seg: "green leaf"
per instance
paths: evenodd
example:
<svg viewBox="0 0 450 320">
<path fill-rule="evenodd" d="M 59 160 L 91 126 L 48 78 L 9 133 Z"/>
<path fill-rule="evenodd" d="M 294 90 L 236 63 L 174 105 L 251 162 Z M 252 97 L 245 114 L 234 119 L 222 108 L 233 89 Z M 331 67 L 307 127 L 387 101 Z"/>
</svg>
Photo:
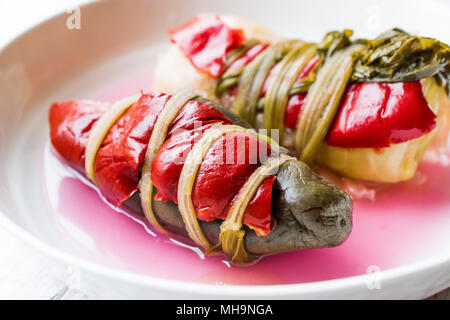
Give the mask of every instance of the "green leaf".
<svg viewBox="0 0 450 320">
<path fill-rule="evenodd" d="M 439 83 L 446 88 L 448 94 L 450 91 L 450 67 L 449 63 L 450 57 L 450 50 L 449 46 L 435 39 L 415 36 L 407 33 L 399 29 L 391 29 L 373 40 L 367 40 L 361 39 L 356 41 L 366 45 L 366 51 L 362 57 L 356 62 L 355 69 L 351 79 L 354 82 L 397 82 L 414 81 L 430 77 L 435 76 Z"/>
</svg>

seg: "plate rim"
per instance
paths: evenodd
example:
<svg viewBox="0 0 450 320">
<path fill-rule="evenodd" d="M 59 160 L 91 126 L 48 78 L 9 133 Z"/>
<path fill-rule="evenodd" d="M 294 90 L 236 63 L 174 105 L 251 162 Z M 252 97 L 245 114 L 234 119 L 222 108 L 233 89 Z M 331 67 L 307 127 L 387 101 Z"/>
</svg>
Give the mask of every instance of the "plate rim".
<svg viewBox="0 0 450 320">
<path fill-rule="evenodd" d="M 155 277 L 104 265 L 66 252 L 44 241 L 9 218 L 7 214 L 0 210 L 0 225 L 18 239 L 48 257 L 52 258 L 60 263 L 78 267 L 93 274 L 106 277 L 135 285 L 164 290 L 168 290 L 179 293 L 218 296 L 229 298 L 234 298 L 239 295 L 249 298 L 278 298 L 288 296 L 294 297 L 298 295 L 317 294 L 367 286 L 373 274 L 369 273 L 336 279 L 289 284 L 267 285 L 238 285 L 234 284 L 219 286 L 214 284 L 200 283 Z M 450 255 L 442 254 L 425 260 L 388 269 L 377 272 L 377 278 L 381 283 L 388 282 L 404 277 L 412 277 L 433 268 L 439 268 L 446 265 L 450 268 Z M 64 15 L 63 12 L 44 19 L 38 23 L 27 28 L 20 34 L 0 46 L 0 54 L 9 47 L 20 40 L 35 29 L 42 25 L 57 19 Z M 78 7 L 83 8 L 98 4 L 97 0 L 89 0 Z"/>
</svg>

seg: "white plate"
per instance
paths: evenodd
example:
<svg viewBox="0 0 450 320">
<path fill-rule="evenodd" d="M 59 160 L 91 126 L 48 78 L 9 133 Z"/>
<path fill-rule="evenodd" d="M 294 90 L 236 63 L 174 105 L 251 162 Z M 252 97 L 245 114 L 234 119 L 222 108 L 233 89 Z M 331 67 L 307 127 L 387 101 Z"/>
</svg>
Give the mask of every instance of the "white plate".
<svg viewBox="0 0 450 320">
<path fill-rule="evenodd" d="M 69 210 L 82 212 L 82 200 L 73 195 L 72 208 L 56 209 L 59 200 L 61 169 L 51 156 L 48 147 L 47 111 L 52 101 L 82 98 L 101 98 L 112 100 L 141 88 L 148 89 L 156 53 L 167 43 L 166 30 L 182 23 L 202 11 L 239 14 L 266 26 L 281 34 L 311 40 L 319 40 L 327 30 L 348 28 L 357 30 L 356 36 L 372 37 L 394 25 L 450 43 L 448 24 L 450 17 L 450 6 L 444 1 L 290 1 L 250 0 L 244 1 L 180 0 L 150 1 L 103 1 L 81 7 L 81 30 L 71 30 L 66 27 L 69 14 L 62 14 L 34 28 L 0 51 L 0 223 L 38 250 L 60 263 L 79 269 L 81 273 L 81 289 L 92 296 L 110 298 L 255 298 L 424 298 L 450 286 L 450 207 L 446 201 L 438 208 L 433 205 L 427 213 L 433 223 L 423 226 L 434 239 L 423 242 L 421 249 L 415 245 L 385 247 L 390 261 L 379 273 L 366 275 L 366 268 L 362 268 L 358 275 L 343 278 L 327 275 L 314 280 L 327 280 L 283 285 L 214 285 L 195 282 L 183 282 L 176 278 L 154 276 L 136 266 L 124 252 L 138 241 L 142 230 L 130 222 L 129 229 L 136 228 L 136 235 L 129 233 L 117 242 L 99 242 L 94 230 L 75 223 L 64 214 Z M 336 261 L 336 268 L 342 267 L 343 261 L 339 257 L 344 247 L 318 253 L 314 252 L 305 255 L 305 263 L 325 254 L 331 262 Z M 113 235 L 115 228 L 108 229 L 110 218 L 104 220 L 99 213 L 96 223 Z M 397 215 L 390 233 L 402 237 L 401 221 Z M 365 217 L 364 230 L 355 223 L 355 235 L 379 231 L 367 228 L 369 220 Z M 363 257 L 355 254 L 346 264 L 356 263 Z M 331 274 L 333 266 L 324 265 L 324 272 Z M 397 252 L 402 256 L 396 261 L 391 261 Z M 402 215 L 405 224 L 410 220 L 408 215 Z M 301 271 L 302 260 L 296 260 Z M 346 245 L 353 245 L 351 237 Z M 380 228 L 380 237 L 385 232 Z M 283 262 L 290 263 L 285 256 Z"/>
</svg>

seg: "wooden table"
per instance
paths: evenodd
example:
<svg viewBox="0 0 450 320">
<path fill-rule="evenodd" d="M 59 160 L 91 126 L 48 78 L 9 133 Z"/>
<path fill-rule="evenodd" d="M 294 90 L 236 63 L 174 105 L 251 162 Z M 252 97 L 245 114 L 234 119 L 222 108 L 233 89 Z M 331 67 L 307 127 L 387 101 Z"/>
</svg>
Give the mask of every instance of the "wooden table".
<svg viewBox="0 0 450 320">
<path fill-rule="evenodd" d="M 429 298 L 429 300 L 450 300 L 450 288 Z"/>
</svg>

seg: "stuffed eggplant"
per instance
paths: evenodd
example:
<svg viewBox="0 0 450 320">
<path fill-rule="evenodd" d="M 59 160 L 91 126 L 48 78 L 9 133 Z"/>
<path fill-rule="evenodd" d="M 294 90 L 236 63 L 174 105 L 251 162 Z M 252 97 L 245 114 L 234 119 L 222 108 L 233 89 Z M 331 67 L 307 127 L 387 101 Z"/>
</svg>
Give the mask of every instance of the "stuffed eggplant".
<svg viewBox="0 0 450 320">
<path fill-rule="evenodd" d="M 237 116 L 211 101 L 202 98 L 200 92 L 193 90 L 182 90 L 172 95 L 151 93 L 132 96 L 112 104 L 90 101 L 73 101 L 53 103 L 49 113 L 51 143 L 55 151 L 68 165 L 91 180 L 110 204 L 127 208 L 140 207 L 144 219 L 156 230 L 176 236 L 193 243 L 209 254 L 222 253 L 236 263 L 249 263 L 264 255 L 296 250 L 337 246 L 349 236 L 352 228 L 352 200 L 346 192 L 323 180 L 269 137 L 259 134 Z"/>
<path fill-rule="evenodd" d="M 409 179 L 413 176 L 426 149 L 431 145 L 436 150 L 447 150 L 450 127 L 450 100 L 448 96 L 450 85 L 450 50 L 447 45 L 436 40 L 411 35 L 399 29 L 392 29 L 373 40 L 360 39 L 352 40 L 352 30 L 329 32 L 319 44 L 281 38 L 256 25 L 236 17 L 209 15 L 201 15 L 179 28 L 170 31 L 172 46 L 159 58 L 154 79 L 154 89 L 170 91 L 185 87 L 197 88 L 208 92 L 210 98 L 220 102 L 255 127 L 267 129 L 269 135 L 276 133 L 281 144 L 296 153 L 299 159 L 309 164 L 316 162 L 335 171 L 344 176 L 362 180 L 393 183 Z"/>
</svg>

